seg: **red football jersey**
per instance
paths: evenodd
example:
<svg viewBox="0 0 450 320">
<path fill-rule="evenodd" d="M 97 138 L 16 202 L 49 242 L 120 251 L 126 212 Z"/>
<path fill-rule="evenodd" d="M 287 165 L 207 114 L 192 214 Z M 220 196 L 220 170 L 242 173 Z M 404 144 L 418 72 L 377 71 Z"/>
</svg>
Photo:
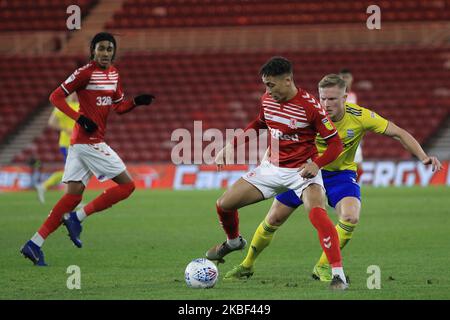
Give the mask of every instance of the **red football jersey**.
<svg viewBox="0 0 450 320">
<path fill-rule="evenodd" d="M 271 151 L 270 159 L 272 163 L 280 167 L 297 168 L 309 159 L 314 160 L 318 157 L 318 152 L 315 143 L 316 134 L 319 133 L 325 140 L 337 134 L 336 128 L 319 102 L 311 95 L 303 89 L 298 89 L 297 95 L 289 101 L 280 103 L 275 101 L 268 93 L 264 94 L 261 99 L 260 121 L 265 123 L 269 130 Z M 278 151 L 274 144 L 274 143 L 278 143 Z"/>
<path fill-rule="evenodd" d="M 98 128 L 94 133 L 89 134 L 76 123 L 71 138 L 71 144 L 89 144 L 103 142 L 105 134 L 107 119 L 110 111 L 113 106 L 121 102 L 124 98 L 124 94 L 122 90 L 119 74 L 116 68 L 113 65 L 106 69 L 101 69 L 93 60 L 91 62 L 75 71 L 65 82 L 61 84 L 61 87 L 67 95 L 76 91 L 80 106 L 79 113 L 89 118 L 97 124 Z"/>
</svg>

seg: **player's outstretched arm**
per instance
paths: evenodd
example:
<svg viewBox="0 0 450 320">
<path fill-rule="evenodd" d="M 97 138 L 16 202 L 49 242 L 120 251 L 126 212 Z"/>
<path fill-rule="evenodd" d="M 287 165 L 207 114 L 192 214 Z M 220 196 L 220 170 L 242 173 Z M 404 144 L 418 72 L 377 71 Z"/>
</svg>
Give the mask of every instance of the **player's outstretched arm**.
<svg viewBox="0 0 450 320">
<path fill-rule="evenodd" d="M 135 97 L 131 100 L 122 100 L 119 102 L 114 104 L 113 107 L 114 111 L 120 115 L 128 112 L 134 109 L 135 107 L 143 105 L 150 105 L 153 101 L 155 98 L 155 96 L 151 94 L 142 94 L 144 95 L 139 95 Z"/>
<path fill-rule="evenodd" d="M 442 167 L 441 163 L 436 157 L 432 156 L 428 156 L 418 142 L 410 133 L 391 122 L 389 122 L 384 134 L 395 139 L 400 141 L 405 148 L 412 154 L 418 158 L 424 165 L 431 165 L 433 171 L 439 171 Z"/>
</svg>

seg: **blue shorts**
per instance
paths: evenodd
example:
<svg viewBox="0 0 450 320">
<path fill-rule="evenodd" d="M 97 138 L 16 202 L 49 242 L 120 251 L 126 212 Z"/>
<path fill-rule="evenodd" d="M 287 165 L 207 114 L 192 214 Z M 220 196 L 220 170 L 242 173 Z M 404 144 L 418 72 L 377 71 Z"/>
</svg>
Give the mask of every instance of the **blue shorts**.
<svg viewBox="0 0 450 320">
<path fill-rule="evenodd" d="M 68 148 L 66 147 L 60 147 L 60 151 L 63 156 L 64 160 L 64 164 L 66 161 L 68 152 Z"/>
<path fill-rule="evenodd" d="M 328 198 L 328 204 L 334 208 L 339 201 L 345 197 L 354 197 L 361 200 L 360 187 L 356 180 L 356 172 L 351 170 L 331 171 L 322 170 L 322 175 L 327 198 Z M 298 198 L 294 191 L 290 190 L 276 196 L 276 199 L 285 205 L 292 208 L 296 208 L 303 204 L 302 200 Z"/>
</svg>

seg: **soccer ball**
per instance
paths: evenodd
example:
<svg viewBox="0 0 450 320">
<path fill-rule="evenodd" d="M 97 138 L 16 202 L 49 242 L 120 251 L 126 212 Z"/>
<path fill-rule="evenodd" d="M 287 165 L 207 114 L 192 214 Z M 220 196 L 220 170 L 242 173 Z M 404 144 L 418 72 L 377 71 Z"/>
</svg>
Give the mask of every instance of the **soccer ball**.
<svg viewBox="0 0 450 320">
<path fill-rule="evenodd" d="M 217 283 L 219 273 L 217 268 L 215 264 L 211 261 L 207 259 L 203 258 L 199 258 L 191 261 L 187 266 L 185 270 L 185 280 L 188 287 L 195 288 L 211 288 Z"/>
</svg>

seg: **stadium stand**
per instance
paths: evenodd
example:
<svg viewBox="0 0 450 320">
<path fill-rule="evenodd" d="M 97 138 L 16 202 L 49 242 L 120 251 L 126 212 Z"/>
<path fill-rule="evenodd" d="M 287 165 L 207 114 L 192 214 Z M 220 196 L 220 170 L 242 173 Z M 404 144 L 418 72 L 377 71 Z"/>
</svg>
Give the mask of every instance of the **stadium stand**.
<svg viewBox="0 0 450 320">
<path fill-rule="evenodd" d="M 0 86 L 2 89 L 2 97 L 0 100 L 0 144 L 4 141 L 8 135 L 12 133 L 34 113 L 48 104 L 48 97 L 51 90 L 67 77 L 70 72 L 77 66 L 76 61 L 62 57 L 53 57 L 3 57 L 0 60 Z"/>
<path fill-rule="evenodd" d="M 410 131 L 422 143 L 426 143 L 450 114 L 450 50 L 442 43 L 449 40 L 441 25 L 450 19 L 450 0 L 421 0 L 376 1 L 383 13 L 383 22 L 401 26 L 400 31 L 392 31 L 388 40 L 370 36 L 351 27 L 367 21 L 366 9 L 374 1 L 366 0 L 318 1 L 274 0 L 121 0 L 122 6 L 117 10 L 104 0 L 24 0 L 20 1 L 0 1 L 0 35 L 8 42 L 12 37 L 18 39 L 35 31 L 39 40 L 39 33 L 50 39 L 55 35 L 66 34 L 66 8 L 74 2 L 83 11 L 83 22 L 88 16 L 104 15 L 112 18 L 103 26 L 122 37 L 117 64 L 128 97 L 148 91 L 157 95 L 157 102 L 148 109 L 142 108 L 121 117 L 113 114 L 110 120 L 107 140 L 127 162 L 168 162 L 174 142 L 170 140 L 173 129 L 184 128 L 192 131 L 194 120 L 202 120 L 203 130 L 210 128 L 243 128 L 257 113 L 259 98 L 264 89 L 257 70 L 271 55 L 284 55 L 295 63 L 297 85 L 316 93 L 316 84 L 323 75 L 337 71 L 344 67 L 352 69 L 355 79 L 353 88 L 358 94 L 359 103 L 372 109 Z M 22 46 L 17 46 L 14 57 L 9 53 L 0 60 L 0 85 L 4 92 L 0 105 L 0 146 L 4 145 L 36 114 L 47 105 L 49 93 L 77 67 L 86 63 L 86 39 L 90 39 L 90 28 L 78 34 L 79 39 L 64 48 L 64 43 L 58 54 L 21 55 Z M 225 50 L 221 50 L 220 45 L 211 49 L 195 49 L 208 26 L 216 30 L 244 30 L 246 26 L 252 26 L 252 32 L 260 29 L 263 33 L 275 26 L 287 30 L 285 26 L 309 29 L 304 33 L 291 39 L 293 45 L 276 52 L 266 48 L 278 48 L 274 30 L 260 47 L 254 47 L 256 39 L 246 42 L 244 38 L 235 39 L 226 32 L 220 40 L 238 42 L 239 48 L 227 42 Z M 58 162 L 62 161 L 57 144 L 57 133 L 48 128 L 13 159 L 17 163 L 24 162 L 34 153 L 44 162 Z M 411 156 L 401 148 L 393 148 L 396 142 L 371 134 L 364 141 L 364 155 L 366 159 L 405 159 Z M 336 45 L 333 27 L 347 25 L 352 33 Z M 155 50 L 151 40 L 143 36 L 154 29 L 168 37 L 154 38 L 164 44 Z M 432 37 L 424 37 L 429 24 Z M 179 32 L 191 26 L 187 35 Z M 286 42 L 290 37 L 280 37 L 279 41 Z M 319 42 L 307 41 L 314 38 L 321 38 Z M 310 36 L 320 33 L 322 27 L 321 37 Z M 340 36 L 347 31 L 340 28 Z M 205 42 L 216 42 L 208 37 Z M 177 41 L 183 37 L 188 41 Z M 177 49 L 170 49 L 170 43 Z M 379 148 L 381 141 L 385 147 Z M 303 47 L 305 41 L 309 46 Z"/>
<path fill-rule="evenodd" d="M 333 23 L 365 23 L 367 18 L 366 9 L 375 3 L 369 0 L 355 0 L 333 1 L 328 0 L 308 1 L 284 0 L 251 0 L 247 1 L 231 0 L 163 0 L 150 1 L 140 0 L 126 0 L 121 8 L 105 26 L 110 29 L 203 27 L 226 26 L 274 25 L 326 24 Z M 385 0 L 376 2 L 383 12 L 383 21 L 387 22 L 422 21 L 431 21 L 448 20 L 450 16 L 449 2 L 445 0 L 422 1 L 418 0 L 403 0 L 391 1 Z"/>
<path fill-rule="evenodd" d="M 129 53 L 121 57 L 117 64 L 128 96 L 150 91 L 157 96 L 157 103 L 149 108 L 142 108 L 121 117 L 115 115 L 111 116 L 107 138 L 113 148 L 119 152 L 127 162 L 161 162 L 170 160 L 171 147 L 176 143 L 170 141 L 172 131 L 177 128 L 192 130 L 194 120 L 203 120 L 203 129 L 216 128 L 223 130 L 227 128 L 242 128 L 257 114 L 259 98 L 264 89 L 258 75 L 258 68 L 273 54 L 282 54 L 295 63 L 297 84 L 312 92 L 317 92 L 316 84 L 324 74 L 335 72 L 344 66 L 351 69 L 355 77 L 354 90 L 358 91 L 359 103 L 372 109 L 410 131 L 422 144 L 434 133 L 450 112 L 450 98 L 439 94 L 444 89 L 450 87 L 449 69 L 444 67 L 449 57 L 449 49 L 398 49 L 314 50 L 255 53 L 209 53 L 197 54 L 175 53 L 167 54 Z M 365 140 L 364 156 L 368 158 L 385 159 L 390 158 L 407 159 L 411 156 L 400 147 L 393 147 L 397 142 L 375 135 L 370 135 Z M 40 158 L 44 161 L 61 161 L 57 148 L 56 134 L 49 129 L 35 141 Z M 30 149 L 26 149 L 14 159 L 21 163 L 30 155 Z"/>
<path fill-rule="evenodd" d="M 74 0 L 23 0 L 19 1 L 0 1 L 0 32 L 10 31 L 43 30 L 63 31 L 67 30 L 66 23 L 67 15 L 66 10 L 68 6 L 74 4 Z M 76 3 L 80 8 L 84 15 L 87 15 L 92 7 L 98 0 L 77 0 Z"/>
</svg>

